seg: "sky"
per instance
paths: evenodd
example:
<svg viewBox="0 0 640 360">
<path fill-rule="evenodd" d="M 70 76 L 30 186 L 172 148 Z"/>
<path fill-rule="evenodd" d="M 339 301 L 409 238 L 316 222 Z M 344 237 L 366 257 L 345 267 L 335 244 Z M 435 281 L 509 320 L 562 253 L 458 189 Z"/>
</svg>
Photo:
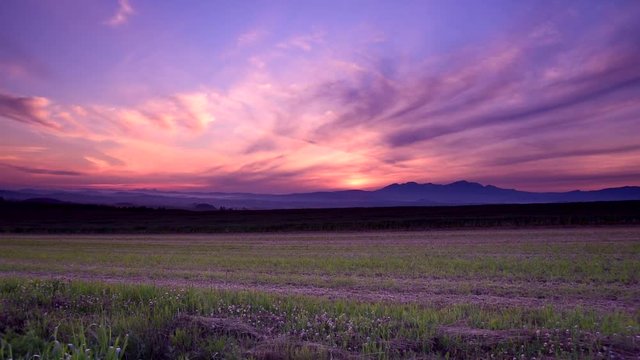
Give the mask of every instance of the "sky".
<svg viewBox="0 0 640 360">
<path fill-rule="evenodd" d="M 4 0 L 0 2 L 0 188 L 135 189 L 194 190 L 275 193 L 343 189 L 374 189 L 393 183 L 409 181 L 443 183 L 465 180 L 530 191 L 564 191 L 640 184 L 640 2 L 636 0 L 582 1 L 492 1 L 380 1 L 332 0 L 316 1 Z"/>
</svg>

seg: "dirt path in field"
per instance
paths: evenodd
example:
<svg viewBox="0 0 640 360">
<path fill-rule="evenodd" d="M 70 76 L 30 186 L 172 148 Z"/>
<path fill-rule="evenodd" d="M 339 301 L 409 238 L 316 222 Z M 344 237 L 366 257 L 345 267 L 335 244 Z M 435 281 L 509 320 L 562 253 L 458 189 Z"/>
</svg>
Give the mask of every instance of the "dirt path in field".
<svg viewBox="0 0 640 360">
<path fill-rule="evenodd" d="M 288 296 L 295 295 L 320 297 L 331 299 L 355 300 L 369 302 L 411 303 L 433 306 L 445 306 L 455 304 L 472 304 L 493 307 L 521 307 L 538 308 L 551 305 L 555 308 L 564 309 L 572 309 L 578 307 L 588 309 L 634 313 L 638 311 L 638 304 L 615 300 L 601 299 L 582 299 L 571 297 L 541 298 L 517 296 L 501 296 L 486 294 L 443 294 L 418 288 L 413 291 L 399 290 L 376 289 L 319 287 L 308 285 L 244 283 L 211 279 L 204 280 L 173 278 L 152 278 L 144 276 L 122 276 L 89 274 L 77 272 L 70 272 L 62 274 L 55 274 L 33 271 L 5 271 L 0 273 L 0 277 L 21 277 L 26 278 L 95 281 L 116 284 L 150 284 L 158 286 L 181 287 L 194 287 L 219 290 L 250 291 L 256 291 Z"/>
</svg>

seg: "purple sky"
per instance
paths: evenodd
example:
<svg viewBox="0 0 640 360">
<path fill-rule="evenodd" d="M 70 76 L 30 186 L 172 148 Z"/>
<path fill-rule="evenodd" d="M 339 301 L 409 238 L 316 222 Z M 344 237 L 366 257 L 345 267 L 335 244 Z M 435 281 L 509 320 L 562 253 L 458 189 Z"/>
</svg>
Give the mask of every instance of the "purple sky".
<svg viewBox="0 0 640 360">
<path fill-rule="evenodd" d="M 640 1 L 313 1 L 3 0 L 0 7 L 0 187 L 197 189 L 276 193 L 325 189 L 376 188 L 390 183 L 411 181 L 444 183 L 462 179 L 534 191 L 584 189 L 640 184 Z"/>
</svg>

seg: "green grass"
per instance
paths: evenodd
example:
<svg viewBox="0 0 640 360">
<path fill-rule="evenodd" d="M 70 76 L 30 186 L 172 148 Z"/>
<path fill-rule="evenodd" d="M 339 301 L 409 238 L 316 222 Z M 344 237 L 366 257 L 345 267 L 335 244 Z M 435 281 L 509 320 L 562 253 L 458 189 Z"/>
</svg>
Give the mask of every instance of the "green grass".
<svg viewBox="0 0 640 360">
<path fill-rule="evenodd" d="M 186 271 L 211 270 L 289 274 L 307 273 L 317 275 L 355 275 L 366 276 L 378 274 L 408 277 L 445 276 L 547 280 L 562 280 L 582 282 L 622 282 L 636 285 L 640 280 L 640 242 L 639 231 L 626 229 L 606 230 L 609 238 L 601 240 L 602 230 L 578 229 L 566 231 L 543 230 L 407 233 L 329 234 L 311 235 L 241 235 L 204 237 L 200 236 L 132 236 L 120 235 L 115 237 L 85 236 L 5 236 L 0 239 L 0 257 L 8 264 L 19 262 L 37 267 L 58 266 L 92 266 L 104 269 L 110 267 L 123 267 L 127 269 L 178 269 Z"/>
<path fill-rule="evenodd" d="M 216 358 L 408 358 L 428 356 L 450 358 L 522 357 L 597 358 L 601 356 L 634 356 L 640 352 L 640 228 L 616 228 L 403 232 L 199 235 L 46 235 L 3 235 L 0 240 L 0 360 L 43 358 L 63 359 Z M 62 276 L 72 280 L 44 279 Z"/>
<path fill-rule="evenodd" d="M 253 292 L 237 292 L 157 287 L 145 285 L 109 285 L 93 282 L 37 281 L 20 279 L 5 279 L 0 281 L 3 357 L 28 358 L 36 354 L 62 359 L 64 354 L 92 354 L 91 358 L 116 358 L 116 348 L 121 348 L 120 356 L 128 358 L 209 358 L 217 353 L 226 358 L 241 358 L 261 355 L 255 350 L 286 351 L 286 356 L 296 357 L 297 352 L 310 352 L 312 356 L 329 356 L 330 351 L 340 354 L 359 354 L 385 358 L 407 357 L 427 353 L 460 357 L 486 355 L 539 355 L 545 353 L 544 343 L 555 343 L 558 355 L 586 357 L 597 354 L 607 343 L 613 350 L 634 351 L 634 337 L 640 330 L 640 313 L 633 316 L 617 312 L 601 313 L 577 308 L 570 311 L 559 311 L 550 307 L 539 309 L 518 308 L 500 309 L 468 304 L 433 308 L 410 305 L 334 301 L 304 296 L 279 296 Z M 511 339 L 505 335 L 489 349 L 439 331 L 442 326 L 462 326 L 473 328 L 510 331 L 521 330 L 526 337 Z M 198 319 L 227 319 L 219 326 L 206 327 Z M 575 350 L 566 346 L 568 339 L 575 341 Z"/>
</svg>

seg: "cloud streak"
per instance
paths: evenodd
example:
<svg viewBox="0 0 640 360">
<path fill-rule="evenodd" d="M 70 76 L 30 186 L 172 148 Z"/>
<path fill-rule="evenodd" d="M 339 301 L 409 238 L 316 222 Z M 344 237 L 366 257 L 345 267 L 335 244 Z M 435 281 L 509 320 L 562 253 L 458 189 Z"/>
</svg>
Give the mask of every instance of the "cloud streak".
<svg viewBox="0 0 640 360">
<path fill-rule="evenodd" d="M 0 93 L 0 116 L 8 119 L 27 124 L 33 124 L 53 129 L 57 129 L 61 126 L 50 119 L 49 110 L 50 101 L 42 97 L 23 97 Z"/>
<path fill-rule="evenodd" d="M 571 181 L 591 188 L 640 181 L 633 169 L 640 168 L 640 144 L 635 134 L 640 133 L 640 68 L 639 25 L 622 10 L 607 15 L 610 20 L 592 25 L 579 36 L 562 23 L 572 18 L 566 14 L 547 21 L 522 24 L 504 36 L 492 38 L 481 46 L 470 44 L 420 56 L 404 56 L 378 31 L 357 43 L 344 32 L 334 33 L 322 28 L 300 33 L 279 34 L 275 29 L 245 31 L 230 37 L 229 48 L 223 52 L 226 66 L 216 81 L 203 81 L 196 86 L 147 94 L 124 103 L 56 101 L 53 97 L 15 95 L 9 92 L 0 93 L 0 116 L 11 131 L 22 134 L 14 149 L 36 147 L 43 137 L 51 140 L 46 155 L 8 149 L 3 160 L 21 182 L 30 173 L 64 186 L 105 187 L 147 185 L 169 188 L 199 188 L 227 191 L 279 192 L 348 188 L 373 188 L 401 181 L 447 182 L 464 179 L 534 190 L 567 189 Z M 133 11 L 129 3 L 122 0 L 113 25 L 123 24 Z"/>
<path fill-rule="evenodd" d="M 129 19 L 135 12 L 129 1 L 130 0 L 118 0 L 118 7 L 114 15 L 105 21 L 105 25 L 106 24 L 112 27 L 117 27 L 122 25 L 126 23 Z"/>
<path fill-rule="evenodd" d="M 57 170 L 47 169 L 35 168 L 19 166 L 0 164 L 0 165 L 9 167 L 18 171 L 30 174 L 37 175 L 43 175 L 66 176 L 79 176 L 84 174 L 82 173 L 73 171 L 63 170 Z"/>
</svg>

